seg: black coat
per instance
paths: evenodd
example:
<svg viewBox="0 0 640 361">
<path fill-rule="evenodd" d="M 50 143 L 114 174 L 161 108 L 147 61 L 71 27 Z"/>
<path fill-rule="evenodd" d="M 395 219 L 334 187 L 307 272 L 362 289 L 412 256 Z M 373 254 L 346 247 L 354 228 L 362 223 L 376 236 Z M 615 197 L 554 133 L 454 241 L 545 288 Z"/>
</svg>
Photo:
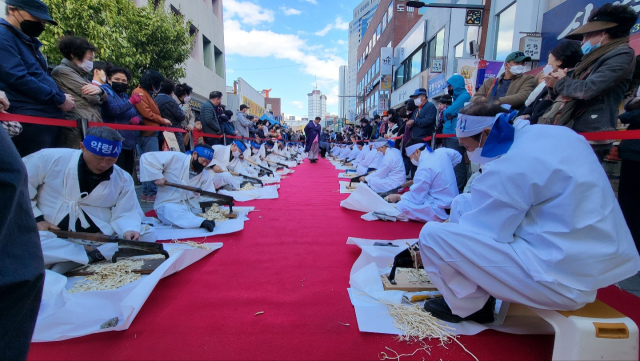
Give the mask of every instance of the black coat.
<svg viewBox="0 0 640 361">
<path fill-rule="evenodd" d="M 437 113 L 437 108 L 432 103 L 427 101 L 425 105 L 418 111 L 415 112 L 414 123 L 412 127 L 412 138 L 417 139 L 423 139 L 431 136 L 435 133 Z"/>
<path fill-rule="evenodd" d="M 362 134 L 363 140 L 371 139 L 373 128 L 370 124 L 368 124 L 363 128 L 362 129 Z"/>
<path fill-rule="evenodd" d="M 217 112 L 214 105 L 209 101 L 202 104 L 200 112 L 200 118 L 202 125 L 202 131 L 205 133 L 218 135 L 222 135 L 222 129 L 219 122 Z"/>
<path fill-rule="evenodd" d="M 633 139 L 631 140 L 622 140 L 618 148 L 618 154 L 620 158 L 625 160 L 640 161 L 640 139 Z M 640 129 L 640 109 L 629 109 L 630 100 L 625 106 L 626 112 L 619 116 L 620 121 L 624 124 L 629 124 L 627 130 L 636 130 Z"/>
<path fill-rule="evenodd" d="M 171 126 L 175 128 L 182 128 L 182 123 L 185 119 L 185 114 L 180 108 L 178 104 L 171 96 L 164 94 L 159 94 L 154 98 L 157 104 L 160 111 L 162 117 L 167 119 L 171 121 L 172 125 Z"/>
</svg>

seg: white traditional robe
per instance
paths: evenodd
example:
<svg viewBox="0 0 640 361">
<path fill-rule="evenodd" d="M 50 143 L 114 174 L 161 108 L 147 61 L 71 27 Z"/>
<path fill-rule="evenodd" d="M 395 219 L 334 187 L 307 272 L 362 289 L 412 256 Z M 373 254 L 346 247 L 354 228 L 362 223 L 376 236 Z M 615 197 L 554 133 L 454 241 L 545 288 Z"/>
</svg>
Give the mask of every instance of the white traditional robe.
<svg viewBox="0 0 640 361">
<path fill-rule="evenodd" d="M 393 148 L 388 148 L 381 160 L 377 170 L 365 178 L 370 188 L 377 193 L 386 192 L 398 187 L 406 181 L 406 172 L 404 166 L 404 164 L 400 150 Z"/>
<path fill-rule="evenodd" d="M 204 170 L 198 175 L 191 177 L 190 170 L 191 156 L 178 152 L 150 152 L 143 154 L 140 158 L 140 181 L 154 181 L 165 177 L 168 182 L 199 188 L 210 191 L 215 193 L 216 185 L 213 176 L 213 171 Z M 205 219 L 194 214 L 190 209 L 199 207 L 200 196 L 192 192 L 168 186 L 158 187 L 154 208 L 159 218 L 163 223 L 175 225 L 181 228 L 199 228 Z"/>
<path fill-rule="evenodd" d="M 142 241 L 155 242 L 155 232 L 140 223 L 144 215 L 138 202 L 132 178 L 128 173 L 115 165 L 109 180 L 102 182 L 89 194 L 81 194 L 78 178 L 78 165 L 82 150 L 57 148 L 41 150 L 22 159 L 28 172 L 29 190 L 34 217 L 43 216 L 47 222 L 57 225 L 69 214 L 69 229 L 74 232 L 78 218 L 86 229 L 89 225 L 85 213 L 105 235 L 117 235 L 121 239 L 126 231 L 140 232 Z M 61 239 L 48 232 L 41 232 L 41 241 L 46 265 L 68 261 L 85 264 L 89 261 L 84 247 Z"/>
<path fill-rule="evenodd" d="M 483 173 L 474 181 L 470 194 L 462 195 L 470 200 L 470 210 L 460 216 L 459 223 L 427 223 L 420 234 L 420 248 L 425 270 L 444 297 L 454 314 L 465 317 L 480 309 L 491 295 L 498 299 L 544 309 L 574 310 L 594 301 L 597 290 L 635 275 L 640 270 L 640 258 L 608 179 L 587 141 L 569 128 L 544 125 L 531 125 L 524 119 L 515 122 L 515 141 L 507 153 L 483 166 Z"/>
<path fill-rule="evenodd" d="M 355 160 L 360 153 L 361 152 L 357 145 L 354 145 L 352 150 L 348 154 L 346 158 L 344 158 L 348 161 L 352 161 Z"/>
<path fill-rule="evenodd" d="M 361 176 L 367 174 L 367 170 L 370 168 L 376 168 L 382 158 L 376 149 L 370 149 L 367 153 L 362 161 L 358 165 L 356 169 L 357 174 Z M 369 147 L 368 145 L 365 147 Z"/>
<path fill-rule="evenodd" d="M 349 146 L 345 146 L 345 148 L 343 149 L 338 157 L 338 159 L 339 159 L 343 160 L 347 158 L 351 151 L 351 149 Z"/>
<path fill-rule="evenodd" d="M 454 167 L 462 161 L 462 157 L 458 151 L 447 148 L 440 148 L 431 153 L 425 150 L 421 153 L 417 170 L 413 180 L 414 182 L 409 191 L 401 196 L 401 200 L 397 204 L 397 209 L 409 219 L 423 222 L 436 221 L 446 221 L 449 217 L 445 209 L 450 209 L 453 200 L 459 193 L 455 176 Z"/>
<path fill-rule="evenodd" d="M 356 167 L 363 161 L 365 157 L 370 151 L 370 150 L 368 145 L 364 145 L 362 149 L 359 152 L 355 159 L 353 160 L 352 164 L 355 168 Z"/>
</svg>

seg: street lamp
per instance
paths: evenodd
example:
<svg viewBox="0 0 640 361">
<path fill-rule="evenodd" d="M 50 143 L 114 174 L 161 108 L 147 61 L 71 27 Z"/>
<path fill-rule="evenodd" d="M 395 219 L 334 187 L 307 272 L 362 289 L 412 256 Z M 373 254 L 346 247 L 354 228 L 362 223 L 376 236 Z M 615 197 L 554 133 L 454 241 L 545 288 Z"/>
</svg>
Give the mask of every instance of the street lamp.
<svg viewBox="0 0 640 361">
<path fill-rule="evenodd" d="M 426 7 L 438 8 L 467 9 L 484 9 L 484 5 L 459 4 L 453 4 L 431 3 L 425 3 L 421 1 L 408 1 L 406 4 L 407 7 L 419 8 Z"/>
</svg>

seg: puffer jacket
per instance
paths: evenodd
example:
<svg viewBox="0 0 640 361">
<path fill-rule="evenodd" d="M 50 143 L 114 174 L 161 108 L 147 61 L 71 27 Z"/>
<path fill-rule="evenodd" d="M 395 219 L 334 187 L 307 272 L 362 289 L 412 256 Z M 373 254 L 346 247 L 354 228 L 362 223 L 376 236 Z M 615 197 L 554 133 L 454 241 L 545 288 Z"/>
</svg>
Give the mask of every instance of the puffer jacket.
<svg viewBox="0 0 640 361">
<path fill-rule="evenodd" d="M 158 94 L 155 99 L 156 102 L 160 111 L 161 116 L 171 121 L 171 127 L 182 129 L 182 124 L 185 119 L 185 115 L 182 111 L 179 106 L 171 96 L 164 94 Z"/>
<path fill-rule="evenodd" d="M 130 120 L 135 117 L 140 117 L 136 109 L 129 101 L 129 97 L 124 93 L 120 94 L 116 94 L 110 84 L 105 84 L 100 87 L 108 93 L 108 99 L 102 104 L 101 109 L 103 121 L 106 123 L 110 123 L 130 125 Z M 136 147 L 137 131 L 131 130 L 117 130 L 125 139 L 123 142 L 123 149 L 132 150 Z"/>
<path fill-rule="evenodd" d="M 460 75 L 454 75 L 447 80 L 447 83 L 453 87 L 453 103 L 445 109 L 443 113 L 444 121 L 443 134 L 456 134 L 455 130 L 457 123 L 457 118 L 459 111 L 463 108 L 465 103 L 470 101 L 471 97 L 467 90 L 466 90 L 464 78 Z"/>
</svg>

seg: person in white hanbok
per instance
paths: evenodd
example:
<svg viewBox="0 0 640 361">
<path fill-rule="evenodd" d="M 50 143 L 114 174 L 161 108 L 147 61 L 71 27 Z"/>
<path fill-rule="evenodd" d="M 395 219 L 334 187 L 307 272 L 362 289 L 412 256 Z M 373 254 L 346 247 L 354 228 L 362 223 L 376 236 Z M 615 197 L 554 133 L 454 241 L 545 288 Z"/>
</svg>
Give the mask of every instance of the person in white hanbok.
<svg viewBox="0 0 640 361">
<path fill-rule="evenodd" d="M 238 149 L 235 151 L 232 150 L 232 159 L 227 166 L 227 169 L 232 172 L 251 177 L 258 177 L 258 171 L 253 168 L 250 163 L 244 159 L 250 159 L 251 151 L 243 142 L 239 141 L 234 141 L 231 146 L 234 146 Z"/>
<path fill-rule="evenodd" d="M 421 140 L 411 140 L 405 149 L 407 155 L 413 164 L 418 167 L 409 191 L 403 194 L 394 194 L 387 197 L 387 202 L 396 203 L 397 209 L 410 220 L 425 222 L 433 221 L 440 222 L 447 220 L 450 216 L 446 213 L 451 207 L 452 201 L 458 194 L 457 182 L 455 176 L 454 167 L 462 161 L 460 153 L 452 149 L 440 148 L 433 151 L 429 146 Z"/>
<path fill-rule="evenodd" d="M 364 145 L 370 150 L 362 152 L 366 152 L 366 154 L 360 163 L 357 165 L 356 170 L 357 175 L 362 176 L 367 174 L 370 169 L 375 169 L 382 158 L 378 152 L 373 148 L 373 143 L 371 143 Z"/>
<path fill-rule="evenodd" d="M 105 127 L 91 127 L 88 132 L 79 150 L 62 148 L 45 149 L 22 158 L 28 172 L 29 188 L 33 212 L 37 222 L 45 262 L 47 266 L 65 262 L 84 264 L 105 259 L 98 250 L 56 238 L 49 230 L 60 230 L 114 235 L 129 240 L 138 240 L 155 242 L 156 238 L 152 228 L 142 224 L 143 213 L 138 202 L 133 181 L 130 175 L 115 164 L 121 149 L 123 137 L 116 131 Z"/>
<path fill-rule="evenodd" d="M 358 155 L 356 157 L 352 162 L 352 167 L 356 167 L 364 160 L 365 156 L 369 153 L 370 149 L 370 147 L 362 141 L 358 141 L 356 145 L 358 147 L 359 151 Z"/>
<path fill-rule="evenodd" d="M 350 163 L 353 164 L 353 161 L 357 158 L 361 151 L 357 143 L 353 143 L 352 146 L 353 147 L 350 153 L 349 152 L 347 156 L 345 159 L 346 163 Z"/>
<path fill-rule="evenodd" d="M 569 128 L 549 125 L 530 125 L 527 120 L 519 119 L 510 124 L 516 113 L 507 114 L 497 104 L 471 103 L 460 111 L 456 131 L 460 144 L 466 148 L 471 161 L 482 165 L 483 172 L 472 184 L 470 195 L 470 209 L 460 216 L 458 223 L 427 223 L 420 234 L 420 251 L 425 270 L 444 298 L 426 302 L 425 309 L 436 317 L 448 322 L 470 320 L 482 323 L 493 322 L 494 298 L 538 308 L 564 311 L 577 309 L 595 300 L 597 290 L 636 275 L 640 268 L 640 258 L 608 179 L 587 141 Z"/>
<path fill-rule="evenodd" d="M 379 193 L 387 192 L 401 186 L 406 180 L 406 173 L 402 156 L 400 150 L 394 148 L 384 139 L 378 139 L 373 145 L 382 158 L 379 163 L 378 167 L 375 172 L 360 178 L 361 182 L 366 182 L 373 191 Z"/>
<path fill-rule="evenodd" d="M 241 186 L 241 182 L 239 178 L 233 176 L 229 171 L 234 171 L 235 167 L 239 165 L 238 162 L 233 161 L 242 153 L 235 142 L 233 142 L 229 145 L 216 145 L 212 146 L 214 153 L 213 158 L 209 165 L 205 167 L 205 171 L 209 173 L 208 177 L 214 182 L 214 186 L 216 190 L 221 189 L 232 191 L 238 190 Z M 242 144 L 239 140 L 238 143 Z"/>
<path fill-rule="evenodd" d="M 140 181 L 153 181 L 158 187 L 158 191 L 154 206 L 158 218 L 164 223 L 187 229 L 192 228 L 203 228 L 212 233 L 216 222 L 207 220 L 194 214 L 191 209 L 199 207 L 200 196 L 192 192 L 168 186 L 164 183 L 169 182 L 199 188 L 210 191 L 215 191 L 215 186 L 212 182 L 212 173 L 203 170 L 211 163 L 215 153 L 210 145 L 200 144 L 189 154 L 165 151 L 144 153 L 140 158 Z"/>
</svg>

